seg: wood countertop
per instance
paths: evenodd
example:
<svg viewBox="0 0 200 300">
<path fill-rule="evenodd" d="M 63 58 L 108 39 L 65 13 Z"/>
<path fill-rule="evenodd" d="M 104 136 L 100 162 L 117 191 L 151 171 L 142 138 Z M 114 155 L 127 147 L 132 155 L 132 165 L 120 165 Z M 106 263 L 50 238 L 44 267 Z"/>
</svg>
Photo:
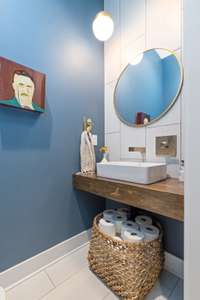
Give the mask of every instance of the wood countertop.
<svg viewBox="0 0 200 300">
<path fill-rule="evenodd" d="M 169 178 L 165 180 L 152 184 L 146 185 L 138 184 L 130 182 L 111 179 L 95 176 L 97 175 L 85 175 L 81 173 L 77 173 L 73 175 L 73 183 L 75 188 L 79 190 L 87 192 L 125 204 L 159 214 L 176 220 L 183 221 L 184 219 L 184 184 L 176 179 Z"/>
</svg>

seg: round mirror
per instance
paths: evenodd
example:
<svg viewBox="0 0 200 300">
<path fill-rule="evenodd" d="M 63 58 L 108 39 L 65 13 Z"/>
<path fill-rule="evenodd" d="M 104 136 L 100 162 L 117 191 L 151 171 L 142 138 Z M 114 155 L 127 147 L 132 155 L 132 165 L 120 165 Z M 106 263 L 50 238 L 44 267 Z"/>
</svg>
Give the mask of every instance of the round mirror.
<svg viewBox="0 0 200 300">
<path fill-rule="evenodd" d="M 130 126 L 144 126 L 152 123 L 156 121 L 166 114 L 173 105 L 178 97 L 181 89 L 183 79 L 182 72 L 182 68 L 176 56 L 173 52 L 166 49 L 157 48 L 155 49 L 151 49 L 137 55 L 128 65 L 121 74 L 118 81 L 115 89 L 114 98 L 115 109 L 120 120 Z"/>
</svg>

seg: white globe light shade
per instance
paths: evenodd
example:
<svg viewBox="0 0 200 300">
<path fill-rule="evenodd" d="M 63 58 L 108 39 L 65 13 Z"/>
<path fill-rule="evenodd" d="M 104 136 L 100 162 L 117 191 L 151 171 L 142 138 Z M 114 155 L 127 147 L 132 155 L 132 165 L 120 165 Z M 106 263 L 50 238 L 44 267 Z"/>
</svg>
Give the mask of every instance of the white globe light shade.
<svg viewBox="0 0 200 300">
<path fill-rule="evenodd" d="M 130 64 L 132 65 L 136 65 L 140 63 L 143 59 L 143 55 L 144 56 L 142 52 L 141 54 L 137 55 L 134 59 L 130 60 Z"/>
<path fill-rule="evenodd" d="M 97 14 L 93 22 L 93 27 L 92 25 L 93 31 L 93 32 L 96 38 L 101 41 L 105 41 L 109 39 L 112 35 L 114 30 L 114 23 L 110 14 L 104 11 L 102 11 Z"/>
</svg>

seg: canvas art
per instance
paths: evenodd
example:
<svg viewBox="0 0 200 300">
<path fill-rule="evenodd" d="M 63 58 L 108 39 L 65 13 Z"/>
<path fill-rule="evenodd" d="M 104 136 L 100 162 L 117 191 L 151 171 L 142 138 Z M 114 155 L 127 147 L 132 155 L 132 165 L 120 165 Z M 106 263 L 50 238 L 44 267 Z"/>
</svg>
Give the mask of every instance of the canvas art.
<svg viewBox="0 0 200 300">
<path fill-rule="evenodd" d="M 7 59 L 0 57 L 0 105 L 22 109 L 29 111 L 33 111 L 43 113 L 45 108 L 45 74 L 39 72 L 32 69 L 16 63 Z"/>
</svg>

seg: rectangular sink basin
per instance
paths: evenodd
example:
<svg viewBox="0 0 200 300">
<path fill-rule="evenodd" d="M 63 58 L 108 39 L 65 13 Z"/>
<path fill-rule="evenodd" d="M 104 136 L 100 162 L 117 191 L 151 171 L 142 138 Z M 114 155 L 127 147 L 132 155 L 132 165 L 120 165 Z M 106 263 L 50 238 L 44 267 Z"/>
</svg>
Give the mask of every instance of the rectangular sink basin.
<svg viewBox="0 0 200 300">
<path fill-rule="evenodd" d="M 142 184 L 149 184 L 157 182 L 166 179 L 167 175 L 167 165 L 164 163 L 139 162 L 112 161 L 114 162 L 109 162 L 97 163 L 97 176 L 126 181 Z"/>
</svg>

